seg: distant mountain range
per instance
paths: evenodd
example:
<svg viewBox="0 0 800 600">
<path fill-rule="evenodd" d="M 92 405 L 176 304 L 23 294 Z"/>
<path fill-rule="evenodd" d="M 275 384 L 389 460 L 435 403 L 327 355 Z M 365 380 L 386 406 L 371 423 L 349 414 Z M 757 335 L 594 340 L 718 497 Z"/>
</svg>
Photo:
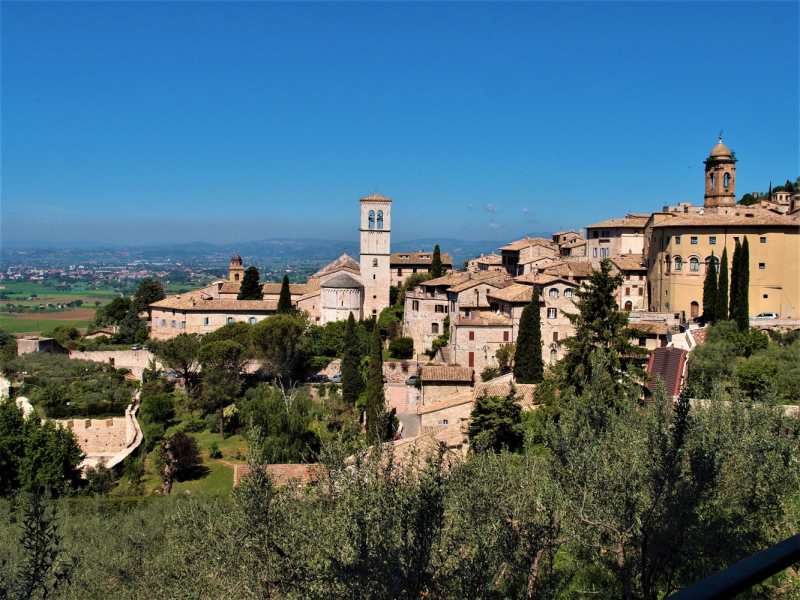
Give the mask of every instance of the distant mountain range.
<svg viewBox="0 0 800 600">
<path fill-rule="evenodd" d="M 75 244 L 71 246 L 63 244 L 49 246 L 41 245 L 32 246 L 10 245 L 3 248 L 4 262 L 17 258 L 66 259 L 72 256 L 88 259 L 146 260 L 151 261 L 167 259 L 176 260 L 197 259 L 203 257 L 220 259 L 237 252 L 249 262 L 295 262 L 307 260 L 333 260 L 345 251 L 352 256 L 358 256 L 359 240 L 323 240 L 310 238 L 298 239 L 274 238 L 270 239 L 226 244 L 215 244 L 200 242 L 132 246 L 84 243 Z M 478 241 L 447 238 L 423 238 L 392 243 L 392 252 L 409 252 L 417 250 L 433 251 L 435 245 L 439 243 L 442 252 L 448 252 L 456 265 L 478 255 L 491 253 L 505 243 L 494 240 L 484 240 Z M 528 234 L 532 237 L 550 237 L 549 233 L 536 232 Z"/>
</svg>

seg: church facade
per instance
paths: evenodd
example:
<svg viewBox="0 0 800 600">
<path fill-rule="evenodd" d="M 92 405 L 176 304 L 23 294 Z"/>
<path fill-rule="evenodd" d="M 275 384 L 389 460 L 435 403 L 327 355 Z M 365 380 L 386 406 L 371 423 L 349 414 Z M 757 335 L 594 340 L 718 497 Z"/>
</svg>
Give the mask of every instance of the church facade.
<svg viewBox="0 0 800 600">
<path fill-rule="evenodd" d="M 376 194 L 360 199 L 360 261 L 345 254 L 308 278 L 306 283 L 289 284 L 292 303 L 297 309 L 308 313 L 312 324 L 322 325 L 331 321 L 346 320 L 351 312 L 356 319 L 376 317 L 390 302 L 391 268 L 391 199 Z M 244 272 L 243 259 L 236 253 L 231 259 L 228 281 L 221 280 L 188 293 L 171 296 L 151 305 L 151 337 L 160 340 L 169 339 L 183 333 L 207 334 L 229 323 L 242 322 L 254 324 L 276 313 L 281 286 L 278 282 L 262 284 L 262 300 L 237 300 Z"/>
</svg>

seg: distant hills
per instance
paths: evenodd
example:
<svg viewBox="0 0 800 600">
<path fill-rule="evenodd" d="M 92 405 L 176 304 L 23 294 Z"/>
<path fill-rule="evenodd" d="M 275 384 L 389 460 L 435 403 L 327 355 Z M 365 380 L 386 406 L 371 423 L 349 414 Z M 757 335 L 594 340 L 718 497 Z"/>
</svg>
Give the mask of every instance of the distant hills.
<svg viewBox="0 0 800 600">
<path fill-rule="evenodd" d="M 128 261 L 133 260 L 158 261 L 168 259 L 175 261 L 205 258 L 212 260 L 222 260 L 237 252 L 249 262 L 290 262 L 332 260 L 346 252 L 352 256 L 357 256 L 359 252 L 359 240 L 337 240 L 273 238 L 269 239 L 227 244 L 214 244 L 206 242 L 197 242 L 132 246 L 84 243 L 74 245 L 32 246 L 11 245 L 3 248 L 3 262 L 13 262 L 26 259 L 54 259 L 62 261 L 71 259 Z M 454 263 L 459 265 L 466 260 L 482 254 L 489 254 L 506 243 L 494 240 L 462 240 L 450 238 L 422 238 L 392 243 L 392 252 L 409 252 L 417 250 L 432 251 L 437 243 L 442 251 L 450 254 Z M 536 232 L 528 234 L 532 237 L 549 237 L 549 233 Z"/>
</svg>

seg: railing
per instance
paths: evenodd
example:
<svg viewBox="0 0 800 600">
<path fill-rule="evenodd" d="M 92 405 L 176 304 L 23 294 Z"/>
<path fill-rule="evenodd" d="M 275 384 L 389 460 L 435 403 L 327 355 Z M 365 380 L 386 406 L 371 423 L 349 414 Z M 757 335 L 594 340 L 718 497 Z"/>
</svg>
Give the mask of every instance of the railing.
<svg viewBox="0 0 800 600">
<path fill-rule="evenodd" d="M 724 600 L 729 599 L 787 568 L 796 562 L 800 561 L 800 533 L 781 542 L 699 582 L 670 596 L 668 600 Z"/>
</svg>

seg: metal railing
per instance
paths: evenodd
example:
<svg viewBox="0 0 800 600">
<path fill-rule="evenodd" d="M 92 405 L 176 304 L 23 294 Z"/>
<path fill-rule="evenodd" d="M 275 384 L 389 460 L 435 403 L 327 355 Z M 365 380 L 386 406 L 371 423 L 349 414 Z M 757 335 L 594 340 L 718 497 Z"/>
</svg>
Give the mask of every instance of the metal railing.
<svg viewBox="0 0 800 600">
<path fill-rule="evenodd" d="M 724 600 L 729 599 L 787 568 L 796 562 L 800 561 L 800 533 L 765 550 L 747 558 L 734 565 L 680 591 L 670 596 L 668 600 Z"/>
</svg>

